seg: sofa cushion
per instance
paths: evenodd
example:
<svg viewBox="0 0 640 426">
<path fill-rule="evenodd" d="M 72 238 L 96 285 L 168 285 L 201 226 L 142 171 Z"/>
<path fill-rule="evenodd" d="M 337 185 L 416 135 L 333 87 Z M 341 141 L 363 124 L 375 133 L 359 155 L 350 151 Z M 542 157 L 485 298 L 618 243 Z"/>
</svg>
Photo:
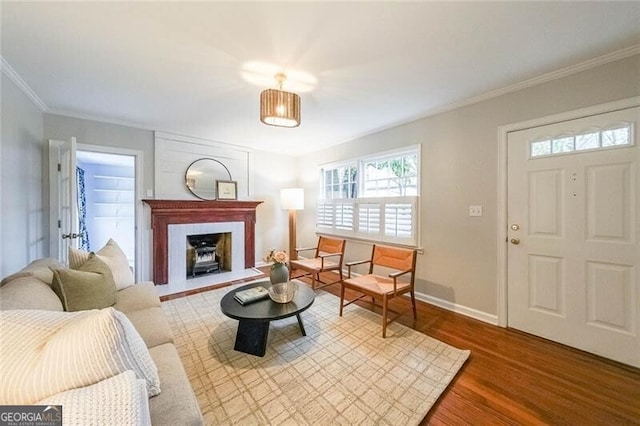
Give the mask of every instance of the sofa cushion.
<svg viewBox="0 0 640 426">
<path fill-rule="evenodd" d="M 56 259 L 50 258 L 42 258 L 34 261 L 21 270 L 4 278 L 0 283 L 0 287 L 1 287 L 15 279 L 27 276 L 33 276 L 51 286 L 53 278 L 53 273 L 51 268 L 62 268 L 66 267 Z"/>
<path fill-rule="evenodd" d="M 89 386 L 62 392 L 37 402 L 38 405 L 62 405 L 62 424 L 69 425 L 151 425 L 149 406 L 149 401 L 146 390 L 146 386 L 143 380 L 137 379 L 133 371 L 129 370 L 122 373 Z"/>
<path fill-rule="evenodd" d="M 153 307 L 137 311 L 131 311 L 126 313 L 127 318 L 130 320 L 144 341 L 147 347 L 149 348 L 163 344 L 173 342 L 173 336 L 166 316 L 160 307 Z"/>
<path fill-rule="evenodd" d="M 107 264 L 92 253 L 88 260 L 81 266 L 79 270 L 67 269 L 53 269 L 54 277 L 52 285 L 53 289 L 60 299 L 66 311 L 75 311 L 91 309 L 99 309 L 111 306 L 116 303 L 116 288 L 111 271 Z"/>
<path fill-rule="evenodd" d="M 20 278 L 33 276 L 34 275 L 30 272 L 21 270 L 4 278 L 0 282 L 0 287 L 1 287 L 13 280 Z"/>
<path fill-rule="evenodd" d="M 3 343 L 0 347 L 0 365 L 13 367 L 0 369 L 0 404 L 32 404 L 46 397 L 68 390 L 90 385 L 128 370 L 132 370 L 138 378 L 146 380 L 148 397 L 160 393 L 160 384 L 157 369 L 142 339 L 126 316 L 112 308 L 71 313 L 33 310 L 0 311 L 0 333 Z"/>
<path fill-rule="evenodd" d="M 177 351 L 173 344 L 164 344 L 149 349 L 150 354 L 158 368 L 163 392 L 149 399 L 152 424 L 156 426 L 163 425 L 203 425 L 203 420 L 197 400 L 184 369 Z"/>
<path fill-rule="evenodd" d="M 116 303 L 112 306 L 122 312 L 127 313 L 133 311 L 146 309 L 152 307 L 160 307 L 160 300 L 156 292 L 154 284 L 151 282 L 145 282 L 143 283 L 138 283 L 125 289 L 118 291 L 116 295 Z"/>
<path fill-rule="evenodd" d="M 32 309 L 56 311 L 63 311 L 64 309 L 59 297 L 55 293 L 50 286 L 32 275 L 22 277 L 12 280 L 7 284 L 0 288 L 0 310 L 23 309 Z"/>
<path fill-rule="evenodd" d="M 109 239 L 105 246 L 96 252 L 96 255 L 108 265 L 112 273 L 118 290 L 126 288 L 134 284 L 135 280 L 126 255 L 119 246 L 113 239 Z M 72 248 L 70 246 L 68 255 L 69 263 L 69 267 L 73 269 L 78 269 L 89 259 L 89 252 Z"/>
</svg>

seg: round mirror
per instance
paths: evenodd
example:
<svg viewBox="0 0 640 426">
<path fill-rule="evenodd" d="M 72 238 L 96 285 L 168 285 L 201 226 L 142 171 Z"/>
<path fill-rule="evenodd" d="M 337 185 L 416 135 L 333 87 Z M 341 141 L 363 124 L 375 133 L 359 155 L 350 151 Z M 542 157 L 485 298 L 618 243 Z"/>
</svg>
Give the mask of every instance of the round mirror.
<svg viewBox="0 0 640 426">
<path fill-rule="evenodd" d="M 186 186 L 193 195 L 204 200 L 216 200 L 216 180 L 231 180 L 231 174 L 225 165 L 219 161 L 211 158 L 203 158 L 197 160 L 190 164 L 186 171 L 185 180 Z"/>
</svg>

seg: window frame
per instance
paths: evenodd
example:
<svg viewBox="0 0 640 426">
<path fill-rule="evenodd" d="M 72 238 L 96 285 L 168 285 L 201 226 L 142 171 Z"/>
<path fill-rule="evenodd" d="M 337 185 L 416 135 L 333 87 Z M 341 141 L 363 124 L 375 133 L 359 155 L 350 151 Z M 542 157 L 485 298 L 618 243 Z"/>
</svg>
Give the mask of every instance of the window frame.
<svg viewBox="0 0 640 426">
<path fill-rule="evenodd" d="M 323 164 L 318 167 L 320 179 L 318 186 L 318 198 L 316 208 L 316 233 L 325 234 L 360 240 L 414 247 L 418 248 L 420 244 L 420 236 L 419 227 L 420 221 L 419 208 L 421 172 L 421 145 L 417 144 L 406 147 L 370 154 L 337 162 Z M 364 169 L 366 164 L 377 161 L 381 162 L 412 155 L 416 155 L 416 174 L 410 178 L 415 179 L 416 195 L 378 196 L 360 196 L 364 191 Z M 327 185 L 325 178 L 327 171 L 356 166 L 356 175 L 357 189 L 354 197 L 348 198 L 327 198 L 327 194 L 336 194 L 335 190 L 328 192 L 328 185 L 335 185 L 334 181 Z M 370 231 L 375 227 L 369 224 L 363 229 L 361 225 L 361 209 L 368 209 L 372 211 L 378 210 L 377 222 L 378 229 L 374 232 Z M 399 214 L 394 232 L 390 232 L 389 224 L 392 220 L 391 216 Z M 395 214 L 389 210 L 395 208 Z M 399 178 L 405 180 L 406 176 Z"/>
</svg>

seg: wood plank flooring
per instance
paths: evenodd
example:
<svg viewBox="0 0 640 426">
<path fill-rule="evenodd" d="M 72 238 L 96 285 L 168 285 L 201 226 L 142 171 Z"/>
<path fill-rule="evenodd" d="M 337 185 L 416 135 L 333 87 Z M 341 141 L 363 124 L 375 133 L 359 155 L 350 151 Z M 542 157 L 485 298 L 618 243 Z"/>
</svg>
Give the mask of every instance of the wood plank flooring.
<svg viewBox="0 0 640 426">
<path fill-rule="evenodd" d="M 548 424 L 579 425 L 613 425 L 640 424 L 640 370 L 511 329 L 494 326 L 418 301 L 418 319 L 414 321 L 410 312 L 399 318 L 398 322 L 458 348 L 471 350 L 471 356 L 450 385 L 424 419 L 421 425 L 527 425 Z M 339 296 L 340 284 L 335 284 L 322 289 Z M 330 282 L 334 277 L 326 277 L 325 281 Z M 371 307 L 366 302 L 363 307 Z M 407 303 L 401 300 L 395 303 Z"/>
</svg>

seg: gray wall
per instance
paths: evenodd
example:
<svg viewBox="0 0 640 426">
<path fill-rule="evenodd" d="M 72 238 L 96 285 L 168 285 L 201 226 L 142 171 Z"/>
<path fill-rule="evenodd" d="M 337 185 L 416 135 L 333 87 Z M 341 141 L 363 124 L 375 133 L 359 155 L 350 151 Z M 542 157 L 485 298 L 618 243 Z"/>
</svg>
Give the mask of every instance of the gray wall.
<svg viewBox="0 0 640 426">
<path fill-rule="evenodd" d="M 43 140 L 43 131 L 42 112 L 3 73 L 1 83 L 1 107 L 2 123 L 0 147 L 0 198 L 1 202 L 0 213 L 0 277 L 17 271 L 33 260 L 48 253 L 48 217 L 46 203 L 48 199 L 48 193 L 42 184 L 43 176 L 48 173 L 43 164 L 43 159 L 46 151 Z"/>
<path fill-rule="evenodd" d="M 310 199 L 317 197 L 318 173 L 316 167 L 322 164 L 418 143 L 422 145 L 421 213 L 420 226 L 423 254 L 418 256 L 417 290 L 428 295 L 491 315 L 497 315 L 497 240 L 498 166 L 498 126 L 640 95 L 640 56 L 635 56 L 546 83 L 423 119 L 368 136 L 306 156 L 302 161 L 306 166 L 300 178 Z M 315 242 L 314 209 L 310 206 L 301 215 L 300 235 L 311 245 Z M 371 245 L 348 241 L 345 260 L 350 261 L 368 257 Z M 468 217 L 468 205 L 483 205 L 483 217 Z"/>
</svg>

